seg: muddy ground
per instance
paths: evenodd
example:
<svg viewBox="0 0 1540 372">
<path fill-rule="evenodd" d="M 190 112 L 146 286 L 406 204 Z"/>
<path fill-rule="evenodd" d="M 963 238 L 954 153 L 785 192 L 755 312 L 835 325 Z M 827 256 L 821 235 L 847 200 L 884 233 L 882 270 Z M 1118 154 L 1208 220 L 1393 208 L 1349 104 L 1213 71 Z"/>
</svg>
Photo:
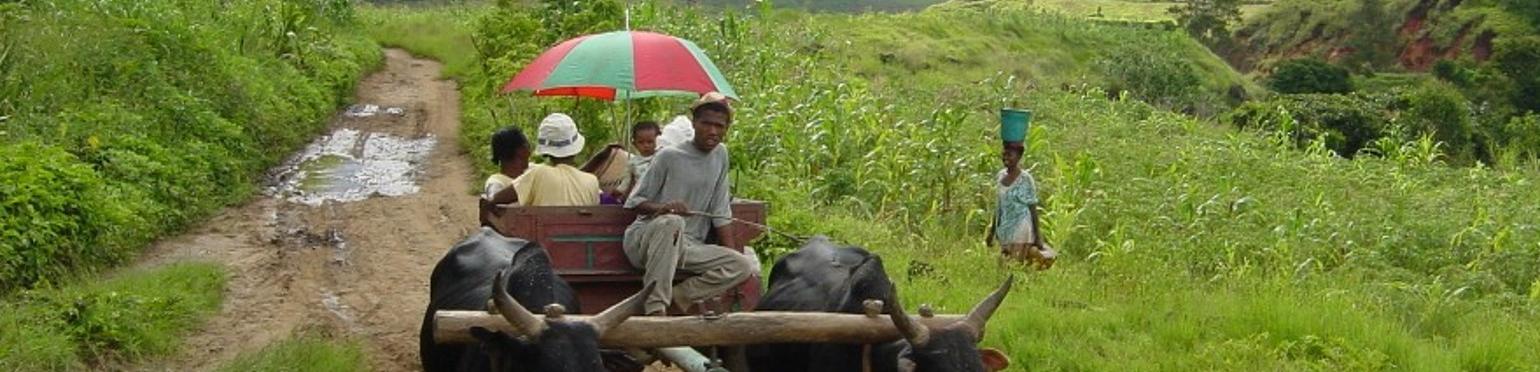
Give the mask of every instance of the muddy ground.
<svg viewBox="0 0 1540 372">
<path fill-rule="evenodd" d="M 138 368 L 144 370 L 206 370 L 216 368 L 243 352 L 253 351 L 302 331 L 314 331 L 362 340 L 374 370 L 419 370 L 417 332 L 427 299 L 428 279 L 433 265 L 451 245 L 469 233 L 477 225 L 475 196 L 470 193 L 472 166 L 460 152 L 456 141 L 459 122 L 458 93 L 454 82 L 439 79 L 440 64 L 395 49 L 387 50 L 384 68 L 359 82 L 355 102 L 401 109 L 364 116 L 341 111 L 331 120 L 329 131 L 348 130 L 407 139 L 436 139 L 430 152 L 411 163 L 417 185 L 416 193 L 376 192 L 362 200 L 343 202 L 328 200 L 312 206 L 276 189 L 241 206 L 230 207 L 184 234 L 154 244 L 137 266 L 155 266 L 178 261 L 208 261 L 227 265 L 230 279 L 223 306 L 202 328 L 186 338 L 181 350 L 172 357 Z M 275 178 L 293 176 L 276 170 Z M 280 185 L 287 180 L 276 179 L 270 182 Z"/>
</svg>

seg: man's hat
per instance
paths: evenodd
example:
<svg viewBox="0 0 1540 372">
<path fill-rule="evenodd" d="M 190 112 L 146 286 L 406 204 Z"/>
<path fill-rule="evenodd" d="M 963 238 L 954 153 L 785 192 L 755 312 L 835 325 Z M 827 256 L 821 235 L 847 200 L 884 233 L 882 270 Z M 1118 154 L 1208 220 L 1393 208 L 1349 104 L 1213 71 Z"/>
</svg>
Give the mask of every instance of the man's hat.
<svg viewBox="0 0 1540 372">
<path fill-rule="evenodd" d="M 542 120 L 538 128 L 537 144 L 536 153 L 558 158 L 564 158 L 577 155 L 582 149 L 585 143 L 585 139 L 579 132 L 573 119 L 563 113 L 553 113 Z"/>
</svg>

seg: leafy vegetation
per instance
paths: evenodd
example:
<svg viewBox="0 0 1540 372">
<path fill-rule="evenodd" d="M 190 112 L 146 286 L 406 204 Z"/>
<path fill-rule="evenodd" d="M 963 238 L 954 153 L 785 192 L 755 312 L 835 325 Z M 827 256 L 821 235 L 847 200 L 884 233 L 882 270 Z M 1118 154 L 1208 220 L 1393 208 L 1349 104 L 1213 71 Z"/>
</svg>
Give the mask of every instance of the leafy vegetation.
<svg viewBox="0 0 1540 372">
<path fill-rule="evenodd" d="M 273 343 L 257 351 L 245 353 L 221 367 L 219 371 L 278 372 L 303 372 L 310 371 L 323 372 L 364 371 L 369 370 L 361 345 L 355 340 L 340 340 L 315 331 L 301 332 L 288 339 Z"/>
<path fill-rule="evenodd" d="M 221 267 L 210 264 L 189 263 L 172 265 L 151 270 L 120 273 L 102 281 L 48 289 L 21 292 L 12 299 L 0 304 L 0 370 L 78 370 L 91 365 L 100 366 L 133 361 L 174 351 L 180 344 L 179 334 L 192 328 L 217 309 L 222 300 L 226 276 Z"/>
<path fill-rule="evenodd" d="M 1181 0 L 1179 4 L 1170 8 L 1169 13 L 1173 14 L 1177 22 L 1182 25 L 1192 37 L 1217 49 L 1227 49 L 1231 36 L 1230 27 L 1241 20 L 1240 0 Z"/>
<path fill-rule="evenodd" d="M 1273 91 L 1286 94 L 1313 93 L 1348 93 L 1353 89 L 1348 70 L 1344 68 L 1313 59 L 1300 59 L 1285 62 L 1279 65 L 1273 74 L 1269 76 L 1267 84 Z"/>
<path fill-rule="evenodd" d="M 994 195 L 990 177 L 997 168 L 995 109 L 1017 104 L 1035 111 L 1026 163 L 1045 190 L 1045 235 L 1063 254 L 1054 269 L 1029 275 L 991 323 L 986 345 L 1003 347 L 1018 365 L 1038 369 L 1266 369 L 1326 369 L 1497 370 L 1530 368 L 1540 360 L 1524 346 L 1540 341 L 1540 234 L 1530 222 L 1540 204 L 1533 166 L 1447 168 L 1438 142 L 1404 129 L 1412 118 L 1398 118 L 1382 129 L 1387 140 L 1367 142 L 1384 156 L 1345 161 L 1315 139 L 1298 152 L 1291 137 L 1217 127 L 1099 88 L 1104 81 L 1084 63 L 1053 70 L 1041 61 L 1094 61 L 1118 45 L 1092 35 L 1099 32 L 1138 43 L 1184 37 L 1180 34 L 1120 29 L 1060 16 L 949 8 L 895 15 L 817 15 L 759 8 L 750 13 L 705 14 L 696 9 L 637 3 L 632 26 L 693 39 L 709 53 L 743 96 L 731 137 L 736 195 L 772 202 L 771 226 L 801 234 L 822 233 L 878 251 L 910 303 L 935 303 L 942 312 L 963 312 L 1008 272 L 1024 268 L 997 264 L 994 249 L 980 245 Z M 504 98 L 484 98 L 542 45 L 515 53 L 482 54 L 479 60 L 500 65 L 462 78 L 467 131 L 491 131 L 490 113 L 510 110 Z M 480 12 L 470 34 L 519 51 L 514 25 L 550 9 L 509 5 Z M 882 51 L 892 51 L 896 62 L 907 44 L 956 49 L 989 44 L 993 35 L 1023 43 L 976 59 L 967 53 L 937 53 L 925 69 L 882 63 Z M 1411 110 L 1406 95 L 1372 94 L 1361 107 L 1341 108 L 1356 116 Z M 798 244 L 780 237 L 755 242 L 767 263 Z M 530 103 L 515 96 L 513 108 L 527 117 L 568 102 Z M 388 8 L 364 13 L 384 25 L 417 16 Z M 431 42 L 375 33 L 412 50 L 434 50 Z M 1436 90 L 1426 93 L 1427 113 L 1446 113 Z M 670 102 L 654 102 L 651 113 L 678 111 Z M 604 110 L 592 110 L 579 121 L 604 122 Z M 1293 108 L 1260 110 L 1290 119 Z M 464 141 L 473 155 L 485 141 Z M 424 15 L 446 17 L 453 12 L 433 9 Z M 1333 104 L 1327 96 L 1309 104 Z"/>
<path fill-rule="evenodd" d="M 72 275 L 124 261 L 152 238 L 172 231 L 252 192 L 254 180 L 288 148 L 299 146 L 349 93 L 358 75 L 378 63 L 380 53 L 368 39 L 351 30 L 353 14 L 348 1 L 263 0 L 238 2 L 65 0 L 6 2 L 0 8 L 0 86 L 0 198 L 0 293 L 67 282 Z"/>
</svg>

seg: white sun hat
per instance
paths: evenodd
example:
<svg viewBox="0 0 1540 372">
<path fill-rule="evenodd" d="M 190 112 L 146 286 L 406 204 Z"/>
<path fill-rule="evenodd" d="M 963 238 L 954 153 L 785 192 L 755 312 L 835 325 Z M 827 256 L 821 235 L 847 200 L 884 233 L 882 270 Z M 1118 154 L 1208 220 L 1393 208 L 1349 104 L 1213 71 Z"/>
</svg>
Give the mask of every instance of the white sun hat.
<svg viewBox="0 0 1540 372">
<path fill-rule="evenodd" d="M 683 115 L 679 115 L 669 123 L 663 127 L 662 132 L 658 139 L 658 149 L 666 148 L 675 144 L 683 143 L 692 140 L 694 134 L 693 125 L 690 119 Z"/>
<path fill-rule="evenodd" d="M 585 139 L 579 132 L 574 120 L 567 115 L 560 113 L 553 113 L 542 120 L 537 131 L 537 143 L 536 154 L 560 158 L 564 158 L 574 156 L 581 152 L 585 143 Z"/>
</svg>

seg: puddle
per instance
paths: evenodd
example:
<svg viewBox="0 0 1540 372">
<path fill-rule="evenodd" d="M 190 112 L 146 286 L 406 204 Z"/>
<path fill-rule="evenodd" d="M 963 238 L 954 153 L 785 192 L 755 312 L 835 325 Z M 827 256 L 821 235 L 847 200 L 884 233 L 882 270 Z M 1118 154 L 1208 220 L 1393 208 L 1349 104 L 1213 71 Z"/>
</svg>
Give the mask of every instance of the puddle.
<svg viewBox="0 0 1540 372">
<path fill-rule="evenodd" d="M 345 116 L 357 118 L 370 117 L 381 114 L 397 116 L 402 116 L 405 112 L 403 108 L 397 107 L 384 107 L 372 104 L 351 105 L 344 113 Z"/>
<path fill-rule="evenodd" d="M 324 307 L 331 313 L 350 326 L 356 321 L 352 307 L 344 303 L 338 295 L 329 290 L 325 290 L 321 295 L 321 301 Z"/>
<path fill-rule="evenodd" d="M 419 192 L 417 181 L 422 172 L 421 168 L 436 143 L 436 138 L 430 135 L 416 138 L 406 138 L 388 134 L 344 128 L 319 138 L 269 174 L 273 180 L 268 194 L 292 202 L 315 206 L 329 202 L 354 202 L 376 196 L 399 196 Z"/>
</svg>

